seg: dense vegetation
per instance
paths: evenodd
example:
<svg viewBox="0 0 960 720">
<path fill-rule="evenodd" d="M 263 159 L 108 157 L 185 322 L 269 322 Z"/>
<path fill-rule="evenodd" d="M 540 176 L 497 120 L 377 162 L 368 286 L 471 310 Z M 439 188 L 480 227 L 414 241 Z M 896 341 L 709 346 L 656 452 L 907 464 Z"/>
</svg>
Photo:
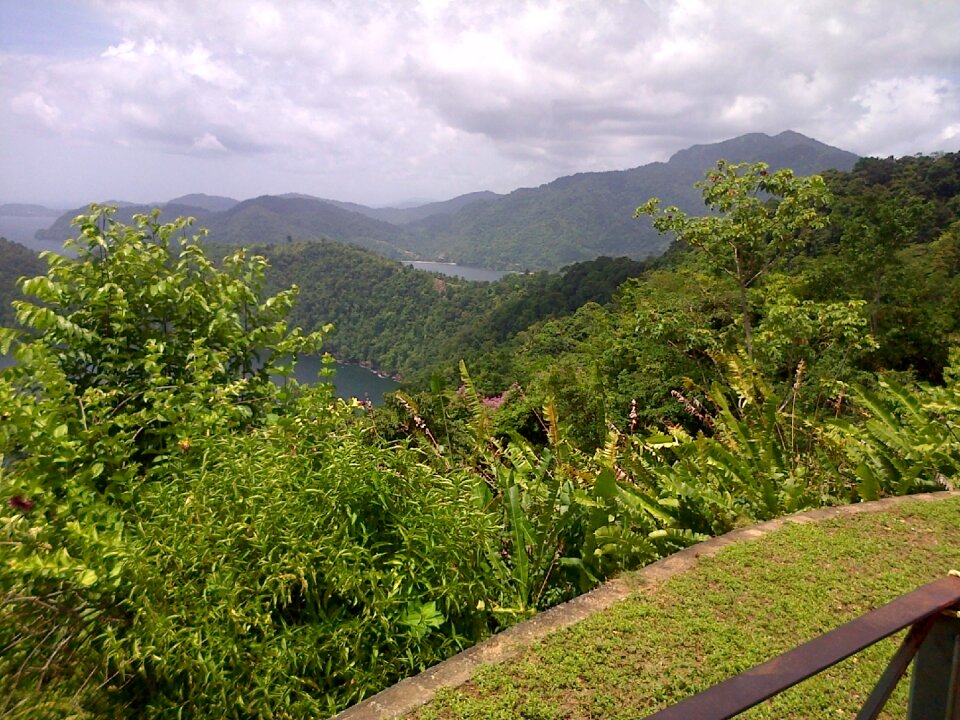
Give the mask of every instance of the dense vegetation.
<svg viewBox="0 0 960 720">
<path fill-rule="evenodd" d="M 586 302 L 608 303 L 621 282 L 642 272 L 646 265 L 626 258 L 603 258 L 572 266 L 557 275 L 545 273 L 507 276 L 497 283 L 481 283 L 420 271 L 362 250 L 329 241 L 254 247 L 271 261 L 267 281 L 277 289 L 293 283 L 302 289 L 291 318 L 296 324 L 312 328 L 321 319 L 335 328 L 325 339 L 325 348 L 339 359 L 348 362 L 368 362 L 385 371 L 426 386 L 432 369 L 445 368 L 449 376 L 461 359 L 491 358 L 506 351 L 505 342 L 537 321 L 570 314 Z"/>
<path fill-rule="evenodd" d="M 602 276 L 619 261 L 601 260 L 557 276 L 511 277 L 502 283 L 473 285 L 384 264 L 360 293 L 409 300 L 350 335 L 369 315 L 349 315 L 339 288 L 302 292 L 300 313 L 338 308 L 352 343 L 422 320 L 432 333 L 463 325 L 456 341 L 422 336 L 439 361 L 471 338 L 513 338 L 460 364 L 455 382 L 443 367 L 429 379 L 430 392 L 399 394 L 382 411 L 333 400 L 328 387 L 271 382 L 301 353 L 316 352 L 329 326 L 307 335 L 287 324 L 298 290 L 267 292 L 282 279 L 320 284 L 309 274 L 346 251 L 334 244 L 282 245 L 270 250 L 277 275 L 268 282 L 266 260 L 238 250 L 216 265 L 183 223 L 142 214 L 125 226 L 100 207 L 78 218 L 75 257 L 47 256 L 47 274 L 21 284 L 26 300 L 15 303 L 18 328 L 0 333 L 0 353 L 14 349 L 19 364 L 0 374 L 0 498 L 0 649 L 0 713 L 12 717 L 315 717 L 334 711 L 495 631 L 588 588 L 623 568 L 641 565 L 709 534 L 804 508 L 942 488 L 960 472 L 960 359 L 953 350 L 960 241 L 955 189 L 960 163 L 952 156 L 864 162 L 850 175 L 807 178 L 761 166 L 717 164 L 700 186 L 711 213 L 700 219 L 649 201 L 640 211 L 679 237 L 668 264 L 622 283 L 612 304 Z M 871 271 L 908 279 L 909 292 L 869 283 Z"/>
<path fill-rule="evenodd" d="M 471 370 L 487 379 L 491 396 L 519 385 L 525 394 L 513 393 L 504 410 L 508 413 L 534 411 L 549 396 L 595 448 L 605 439 L 607 420 L 620 427 L 668 423 L 696 432 L 708 428 L 689 409 L 689 403 L 710 405 L 708 395 L 714 382 L 729 384 L 730 363 L 748 350 L 745 330 L 750 329 L 756 349 L 751 363 L 781 402 L 794 403 L 793 384 L 798 383 L 797 406 L 820 414 L 837 411 L 836 403 L 849 397 L 851 385 L 875 386 L 875 374 L 940 383 L 960 326 L 960 153 L 940 156 L 861 160 L 851 173 L 829 173 L 824 177 L 831 205 L 822 215 L 827 227 L 800 232 L 792 249 L 769 248 L 745 260 L 760 263 L 744 288 L 712 248 L 676 241 L 667 257 L 643 276 L 623 283 L 610 306 L 584 305 L 574 314 L 540 323 L 518 334 L 507 354 L 471 358 Z"/>
</svg>

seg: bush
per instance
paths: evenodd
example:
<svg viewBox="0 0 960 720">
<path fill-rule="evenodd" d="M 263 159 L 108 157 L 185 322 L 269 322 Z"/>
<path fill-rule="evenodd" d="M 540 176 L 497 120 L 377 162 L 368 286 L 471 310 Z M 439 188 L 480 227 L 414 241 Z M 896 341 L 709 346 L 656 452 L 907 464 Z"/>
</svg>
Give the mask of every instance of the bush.
<svg viewBox="0 0 960 720">
<path fill-rule="evenodd" d="M 151 483 L 138 502 L 139 524 L 126 560 L 138 587 L 127 603 L 136 618 L 136 633 L 117 649 L 132 678 L 147 678 L 148 717 L 323 717 L 462 649 L 487 633 L 485 606 L 491 605 L 483 549 L 492 529 L 488 516 L 477 509 L 465 474 L 436 475 L 412 449 L 371 445 L 360 428 L 344 429 L 336 413 L 304 400 L 291 420 L 242 437 L 217 435 L 194 447 L 170 466 L 164 483 Z"/>
</svg>

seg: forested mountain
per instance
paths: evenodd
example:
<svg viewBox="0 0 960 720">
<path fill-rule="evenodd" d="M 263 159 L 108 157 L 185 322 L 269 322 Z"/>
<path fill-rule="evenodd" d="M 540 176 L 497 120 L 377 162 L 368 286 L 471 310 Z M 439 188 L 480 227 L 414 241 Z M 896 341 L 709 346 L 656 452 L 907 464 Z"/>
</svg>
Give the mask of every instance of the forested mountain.
<svg viewBox="0 0 960 720">
<path fill-rule="evenodd" d="M 701 178 L 702 169 L 722 158 L 732 162 L 766 161 L 773 169 L 788 166 L 803 175 L 830 169 L 848 170 L 857 156 L 789 131 L 772 137 L 756 133 L 715 144 L 701 145 L 678 152 L 666 163 L 654 163 L 623 171 L 585 173 L 564 177 L 536 188 L 522 188 L 504 196 L 488 192 L 469 193 L 447 201 L 410 208 L 373 208 L 298 194 L 260 197 L 232 205 L 232 199 L 195 195 L 182 196 L 164 206 L 161 219 L 168 220 L 180 215 L 194 215 L 210 232 L 211 242 L 237 245 L 268 244 L 325 238 L 369 248 L 387 257 L 452 261 L 489 268 L 521 270 L 556 270 L 568 264 L 607 255 L 642 259 L 662 253 L 667 243 L 647 225 L 632 221 L 638 200 L 655 195 L 688 211 L 699 208 L 699 195 L 692 185 Z M 82 210 L 74 210 L 59 218 L 53 227 L 36 235 L 42 240 L 60 240 L 70 236 L 69 220 Z M 127 223 L 133 213 L 149 210 L 147 206 L 128 206 L 117 217 Z"/>
<path fill-rule="evenodd" d="M 858 160 L 857 155 L 825 144 L 796 132 L 787 130 L 773 137 L 762 133 L 751 133 L 715 144 L 699 144 L 676 152 L 667 163 L 677 170 L 689 173 L 697 180 L 701 179 L 705 168 L 709 168 L 721 158 L 732 162 L 765 162 L 773 169 L 789 167 L 798 175 L 803 175 L 821 172 L 827 169 L 850 170 Z M 697 193 L 697 202 L 701 198 Z"/>
<path fill-rule="evenodd" d="M 772 256 L 767 273 L 747 289 L 749 319 L 755 328 L 753 358 L 744 357 L 744 333 L 737 285 L 702 249 L 676 249 L 657 270 L 622 285 L 609 307 L 584 305 L 574 314 L 533 325 L 514 339 L 510 353 L 490 356 L 496 371 L 487 372 L 482 354 L 473 360 L 475 371 L 489 382 L 499 373 L 501 382 L 487 391 L 498 394 L 517 384 L 524 388 L 531 409 L 552 398 L 561 414 L 568 416 L 582 443 L 602 444 L 610 421 L 617 425 L 663 423 L 692 426 L 699 431 L 712 384 L 722 380 L 728 360 L 758 368 L 780 404 L 795 393 L 794 402 L 822 411 L 826 401 L 841 403 L 853 384 L 870 382 L 875 372 L 942 383 L 960 334 L 960 152 L 945 155 L 859 160 L 851 172 L 831 172 L 824 175 L 830 196 L 827 228 L 807 232 L 801 245 Z"/>
<path fill-rule="evenodd" d="M 217 214 L 205 220 L 212 242 L 234 245 L 270 244 L 297 240 L 332 239 L 374 250 L 385 257 L 403 257 L 401 246 L 403 234 L 399 228 L 335 206 L 325 201 L 299 197 L 264 196 L 242 202 L 224 213 Z"/>
<path fill-rule="evenodd" d="M 644 271 L 645 264 L 624 258 L 602 258 L 568 267 L 558 274 L 509 275 L 495 283 L 476 282 L 421 271 L 362 249 L 328 241 L 257 246 L 252 251 L 265 254 L 270 263 L 266 278 L 274 291 L 296 283 L 301 291 L 291 315 L 297 325 L 314 331 L 331 322 L 335 328 L 325 339 L 324 349 L 343 361 L 361 362 L 406 379 L 424 381 L 435 368 L 455 368 L 460 360 L 488 355 L 485 367 L 491 367 L 490 357 L 505 350 L 505 342 L 537 321 L 568 315 L 587 302 L 608 303 L 621 282 Z M 211 254 L 223 254 L 221 248 Z"/>
<path fill-rule="evenodd" d="M 731 162 L 767 162 L 772 168 L 789 167 L 802 176 L 828 169 L 849 170 L 858 157 L 790 131 L 772 137 L 758 132 L 715 144 L 697 146 L 677 153 L 666 163 L 654 163 L 623 171 L 584 173 L 561 178 L 536 188 L 519 189 L 495 201 L 467 207 L 451 217 L 430 217 L 410 227 L 414 242 L 411 249 L 424 257 L 438 257 L 466 264 L 505 269 L 555 269 L 566 264 L 603 255 L 623 255 L 638 259 L 661 254 L 667 242 L 647 225 L 632 220 L 638 201 L 654 195 L 689 212 L 700 208 L 701 199 L 693 184 L 702 178 L 704 169 L 722 158 Z"/>
<path fill-rule="evenodd" d="M 159 207 L 161 211 L 159 217 L 161 221 L 168 222 L 180 217 L 191 216 L 197 218 L 201 226 L 205 226 L 210 213 L 201 207 L 169 203 L 153 205 L 145 205 L 119 201 L 109 201 L 105 204 L 118 206 L 118 211 L 115 216 L 116 220 L 125 224 L 131 223 L 133 215 L 150 213 L 154 208 Z M 74 218 L 87 212 L 86 206 L 67 211 L 58 217 L 54 223 L 47 229 L 38 231 L 35 236 L 38 240 L 59 243 L 76 236 L 75 228 L 71 224 Z"/>
<path fill-rule="evenodd" d="M 12 242 L 0 237 L 0 326 L 12 324 L 14 317 L 14 312 L 11 306 L 12 301 L 21 297 L 16 282 L 21 277 L 31 277 L 41 274 L 46 271 L 46 264 L 31 250 L 18 243 Z"/>
<path fill-rule="evenodd" d="M 493 200 L 503 196 L 489 191 L 480 191 L 462 195 L 445 201 L 427 203 L 410 207 L 395 207 L 373 208 L 358 204 L 333 200 L 326 201 L 344 209 L 359 213 L 371 218 L 398 225 L 403 225 L 434 216 L 444 216 L 451 215 L 463 208 L 474 204 Z"/>
</svg>

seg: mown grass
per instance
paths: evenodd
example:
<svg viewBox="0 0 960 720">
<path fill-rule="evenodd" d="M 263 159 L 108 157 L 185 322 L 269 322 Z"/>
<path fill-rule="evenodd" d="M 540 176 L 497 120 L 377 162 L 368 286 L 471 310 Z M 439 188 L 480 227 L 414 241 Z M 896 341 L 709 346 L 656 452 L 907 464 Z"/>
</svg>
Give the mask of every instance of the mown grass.
<svg viewBox="0 0 960 720">
<path fill-rule="evenodd" d="M 419 720 L 535 720 L 640 718 L 766 660 L 921 585 L 960 568 L 960 497 L 932 503 L 909 502 L 883 512 L 849 516 L 807 525 L 791 524 L 758 540 L 731 546 L 650 592 L 645 591 L 569 629 L 557 632 L 506 664 L 483 667 L 471 682 L 455 691 L 444 691 L 414 716 Z M 901 635 L 878 644 L 740 716 L 744 718 L 853 718 L 882 672 Z M 904 680 L 881 717 L 904 718 L 908 684 Z"/>
</svg>

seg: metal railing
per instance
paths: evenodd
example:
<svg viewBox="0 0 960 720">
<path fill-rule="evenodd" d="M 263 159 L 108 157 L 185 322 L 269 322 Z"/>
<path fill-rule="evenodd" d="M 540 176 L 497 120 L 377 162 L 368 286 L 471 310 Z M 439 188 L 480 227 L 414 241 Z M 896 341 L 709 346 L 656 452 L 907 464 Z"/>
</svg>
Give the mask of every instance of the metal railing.
<svg viewBox="0 0 960 720">
<path fill-rule="evenodd" d="M 885 638 L 909 627 L 909 631 L 858 715 L 856 720 L 875 720 L 912 661 L 916 658 L 908 706 L 908 720 L 960 720 L 960 575 L 952 574 L 920 588 L 777 657 L 650 716 L 645 720 L 723 720 L 731 718 Z"/>
</svg>

